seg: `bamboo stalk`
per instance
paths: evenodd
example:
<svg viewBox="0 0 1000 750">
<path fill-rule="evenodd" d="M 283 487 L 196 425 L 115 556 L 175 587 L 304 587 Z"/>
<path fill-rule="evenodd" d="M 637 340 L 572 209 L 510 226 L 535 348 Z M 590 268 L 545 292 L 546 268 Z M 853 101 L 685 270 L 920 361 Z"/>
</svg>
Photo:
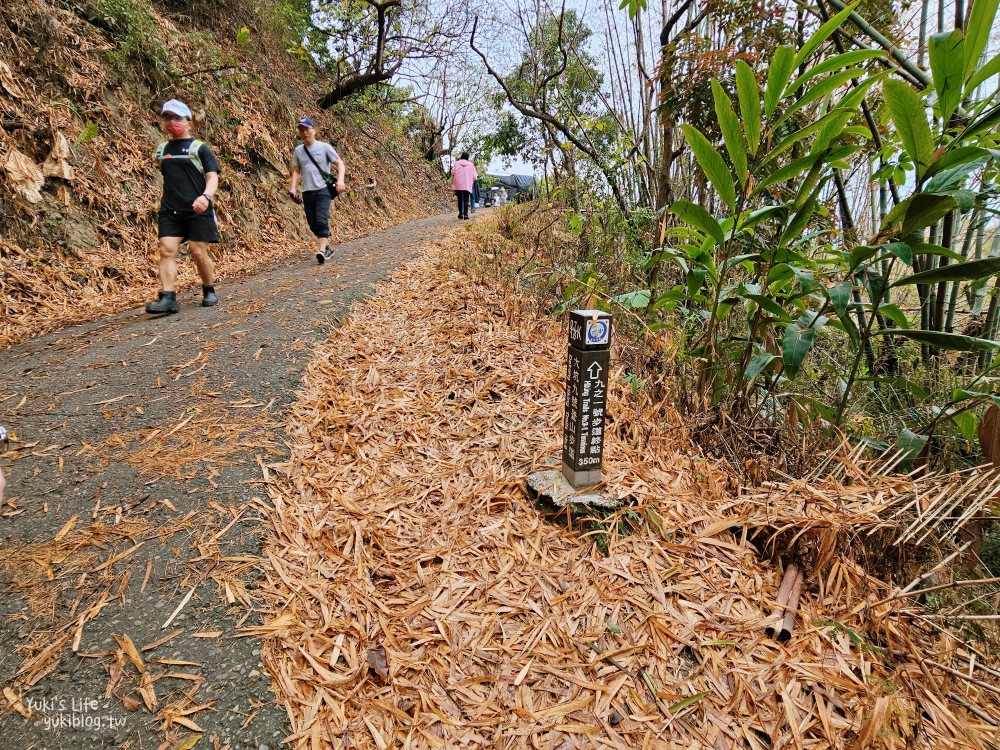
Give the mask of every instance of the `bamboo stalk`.
<svg viewBox="0 0 1000 750">
<path fill-rule="evenodd" d="M 785 610 L 791 594 L 800 576 L 799 567 L 793 563 L 789 565 L 786 569 L 779 587 L 776 599 L 776 605 L 767 621 L 765 632 L 768 637 L 774 637 L 776 630 L 775 626 L 779 624 L 783 621 Z"/>
<path fill-rule="evenodd" d="M 780 631 L 777 638 L 779 642 L 787 642 L 791 637 L 794 626 L 795 619 L 798 612 L 798 606 L 804 580 L 804 576 L 798 574 L 788 600 L 788 605 L 785 610 Z"/>
</svg>

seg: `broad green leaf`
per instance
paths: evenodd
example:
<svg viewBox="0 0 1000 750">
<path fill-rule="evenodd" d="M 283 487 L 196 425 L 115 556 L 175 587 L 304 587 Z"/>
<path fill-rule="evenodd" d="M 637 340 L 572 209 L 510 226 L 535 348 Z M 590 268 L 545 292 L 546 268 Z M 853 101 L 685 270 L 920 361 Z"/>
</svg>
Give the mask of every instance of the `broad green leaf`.
<svg viewBox="0 0 1000 750">
<path fill-rule="evenodd" d="M 948 124 L 962 98 L 964 77 L 963 70 L 965 61 L 964 52 L 964 36 L 961 30 L 957 29 L 950 32 L 931 35 L 929 42 L 929 56 L 935 90 L 937 94 L 939 114 L 944 124 Z"/>
<path fill-rule="evenodd" d="M 971 79 L 974 71 L 982 55 L 988 44 L 1000 0 L 974 0 L 969 17 L 969 22 L 967 28 L 967 38 L 965 46 L 965 60 L 963 80 Z"/>
<path fill-rule="evenodd" d="M 745 61 L 739 59 L 736 64 L 736 82 L 738 99 L 748 150 L 752 155 L 756 155 L 759 146 L 762 122 L 761 117 L 760 91 L 753 71 Z"/>
<path fill-rule="evenodd" d="M 912 265 L 913 250 L 908 244 L 901 242 L 885 244 L 884 249 L 891 253 L 908 265 Z"/>
<path fill-rule="evenodd" d="M 784 246 L 793 238 L 798 237 L 808 225 L 819 207 L 817 200 L 810 200 L 805 203 L 791 218 L 789 222 L 778 241 L 778 246 Z"/>
<path fill-rule="evenodd" d="M 882 227 L 883 232 L 890 230 L 898 223 L 900 227 L 897 236 L 906 237 L 915 231 L 932 225 L 959 206 L 953 196 L 934 193 L 918 193 L 902 201 L 894 207 L 884 219 Z"/>
<path fill-rule="evenodd" d="M 896 445 L 906 453 L 902 463 L 908 466 L 912 461 L 918 457 L 926 445 L 928 440 L 928 436 L 920 435 L 915 433 L 908 428 L 904 428 L 897 438 Z"/>
<path fill-rule="evenodd" d="M 824 125 L 820 130 L 810 149 L 811 153 L 818 154 L 829 148 L 833 141 L 843 133 L 846 124 L 854 115 L 854 111 L 838 109 L 833 111 L 833 116 L 826 121 Z"/>
<path fill-rule="evenodd" d="M 962 263 L 956 263 L 933 269 L 908 275 L 895 282 L 894 286 L 935 283 L 942 281 L 961 281 L 979 279 L 992 276 L 1000 273 L 1000 256 Z"/>
<path fill-rule="evenodd" d="M 783 373 L 790 378 L 795 377 L 812 345 L 816 330 L 824 325 L 828 320 L 826 316 L 818 316 L 813 312 L 806 312 L 786 327 L 782 345 Z"/>
<path fill-rule="evenodd" d="M 715 240 L 720 247 L 725 245 L 725 236 L 722 228 L 718 221 L 705 209 L 699 205 L 688 201 L 678 200 L 670 206 L 669 211 L 677 216 L 682 220 L 700 229 Z"/>
<path fill-rule="evenodd" d="M 705 136 L 696 128 L 687 124 L 680 126 L 687 142 L 700 166 L 724 202 L 731 210 L 735 210 L 736 198 L 735 186 L 727 165 Z"/>
<path fill-rule="evenodd" d="M 740 231 L 750 229 L 762 222 L 774 217 L 784 217 L 787 213 L 787 207 L 780 205 L 766 206 L 751 212 L 741 214 Z"/>
<path fill-rule="evenodd" d="M 241 46 L 249 43 L 251 35 L 249 28 L 245 26 L 242 26 L 236 35 L 236 43 Z"/>
<path fill-rule="evenodd" d="M 884 57 L 885 53 L 880 50 L 856 50 L 836 55 L 815 65 L 797 78 L 788 88 L 788 93 L 792 94 L 806 82 L 817 76 L 828 72 L 845 68 L 870 59 Z"/>
<path fill-rule="evenodd" d="M 739 120 L 734 112 L 731 100 L 716 78 L 712 78 L 711 83 L 716 114 L 723 136 L 724 142 L 735 172 L 741 184 L 745 186 L 747 177 L 747 162 L 746 149 L 742 131 Z"/>
<path fill-rule="evenodd" d="M 979 351 L 1000 348 L 1000 342 L 956 334 L 935 331 L 904 329 L 884 329 L 876 332 L 876 335 L 898 335 L 940 349 L 960 351 Z"/>
<path fill-rule="evenodd" d="M 833 75 L 821 81 L 807 91 L 791 105 L 773 127 L 777 128 L 785 122 L 799 110 L 824 97 L 854 78 L 864 74 L 865 70 L 858 68 L 853 68 Z"/>
<path fill-rule="evenodd" d="M 772 116 L 781 98 L 788 83 L 791 74 L 795 68 L 793 47 L 787 45 L 781 45 L 775 51 L 769 68 L 764 99 L 764 110 L 768 119 Z"/>
<path fill-rule="evenodd" d="M 763 309 L 772 315 L 779 321 L 790 321 L 791 319 L 787 312 L 772 298 L 765 295 L 757 294 L 746 294 L 745 297 L 759 305 Z"/>
<path fill-rule="evenodd" d="M 971 94 L 977 87 L 990 78 L 1000 73 L 1000 53 L 991 59 L 981 68 L 973 76 L 966 85 L 965 89 L 966 95 Z"/>
<path fill-rule="evenodd" d="M 907 154 L 917 167 L 918 183 L 922 180 L 922 176 L 933 161 L 934 141 L 926 116 L 924 103 L 919 93 L 908 84 L 897 79 L 887 79 L 883 86 L 883 93 L 890 116 L 900 136 Z"/>
<path fill-rule="evenodd" d="M 813 273 L 809 270 L 791 266 L 791 268 L 800 286 L 803 293 L 808 294 L 811 290 L 813 285 L 814 277 Z"/>
<path fill-rule="evenodd" d="M 833 110 L 818 120 L 792 133 L 773 146 L 767 157 L 766 162 L 772 161 L 779 155 L 799 141 L 808 136 L 823 130 L 824 127 L 836 118 L 838 122 L 842 119 L 842 113 L 838 110 Z"/>
<path fill-rule="evenodd" d="M 787 181 L 804 171 L 810 169 L 815 162 L 823 156 L 811 154 L 797 159 L 776 170 L 758 183 L 752 193 L 752 195 L 756 195 L 771 185 Z"/>
<path fill-rule="evenodd" d="M 641 10 L 647 9 L 647 0 L 622 0 L 619 6 L 619 10 L 627 8 L 630 19 L 635 19 Z"/>
<path fill-rule="evenodd" d="M 927 175 L 927 181 L 924 188 L 926 192 L 935 192 L 959 187 L 967 176 L 978 170 L 990 161 L 991 155 L 987 150 L 976 147 L 963 147 L 946 153 L 937 160 Z"/>
<path fill-rule="evenodd" d="M 849 278 L 829 286 L 827 290 L 831 303 L 839 318 L 844 319 L 848 313 L 848 306 L 851 300 L 853 287 L 853 283 Z"/>
<path fill-rule="evenodd" d="M 965 260 L 960 253 L 938 245 L 922 242 L 910 245 L 914 255 L 934 255 L 946 257 L 959 262 L 964 262 Z"/>
<path fill-rule="evenodd" d="M 957 425 L 964 438 L 972 443 L 977 440 L 977 434 L 978 420 L 973 412 L 968 410 L 959 412 L 950 416 L 951 420 Z"/>
<path fill-rule="evenodd" d="M 861 107 L 861 102 L 867 95 L 869 89 L 876 83 L 889 75 L 889 70 L 869 77 L 860 81 L 858 85 L 852 88 L 837 104 L 837 109 L 843 109 L 852 112 L 857 112 Z"/>
<path fill-rule="evenodd" d="M 900 329 L 910 329 L 909 320 L 903 311 L 896 305 L 887 303 L 879 305 L 878 312 L 884 315 L 894 322 Z"/>
<path fill-rule="evenodd" d="M 614 296 L 609 301 L 613 303 L 617 303 L 630 308 L 639 309 L 646 308 L 649 304 L 651 295 L 650 290 L 639 290 Z"/>
<path fill-rule="evenodd" d="M 792 69 L 796 68 L 808 59 L 814 50 L 831 36 L 837 30 L 856 7 L 858 3 L 857 1 L 846 7 L 834 16 L 829 19 L 816 30 L 803 45 L 793 60 Z"/>
<path fill-rule="evenodd" d="M 744 378 L 747 383 L 752 383 L 756 377 L 762 373 L 771 365 L 779 359 L 776 355 L 767 351 L 762 351 L 755 355 L 750 361 L 744 374 Z"/>
</svg>

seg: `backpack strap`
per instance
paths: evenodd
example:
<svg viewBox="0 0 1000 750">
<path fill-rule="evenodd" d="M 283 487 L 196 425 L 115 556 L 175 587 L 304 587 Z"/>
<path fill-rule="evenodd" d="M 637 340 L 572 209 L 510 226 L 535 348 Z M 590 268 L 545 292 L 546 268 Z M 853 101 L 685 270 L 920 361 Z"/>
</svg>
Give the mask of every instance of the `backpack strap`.
<svg viewBox="0 0 1000 750">
<path fill-rule="evenodd" d="M 195 138 L 189 147 L 187 156 L 171 156 L 171 158 L 189 159 L 194 166 L 202 174 L 206 173 L 200 155 L 200 149 L 204 142 Z M 168 144 L 167 141 L 159 144 L 156 150 L 155 155 L 156 160 L 161 163 L 166 158 L 165 151 Z"/>
<path fill-rule="evenodd" d="M 205 171 L 204 166 L 201 160 L 200 153 L 200 147 L 205 144 L 201 140 L 195 139 L 191 144 L 189 148 L 189 155 L 193 164 L 200 173 L 204 175 Z"/>
</svg>

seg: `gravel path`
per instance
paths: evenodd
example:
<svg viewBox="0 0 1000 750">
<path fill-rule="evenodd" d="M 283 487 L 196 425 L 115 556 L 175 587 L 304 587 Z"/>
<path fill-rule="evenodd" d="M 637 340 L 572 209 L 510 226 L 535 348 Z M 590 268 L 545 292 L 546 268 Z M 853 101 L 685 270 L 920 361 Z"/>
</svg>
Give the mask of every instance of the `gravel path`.
<svg viewBox="0 0 1000 750">
<path fill-rule="evenodd" d="M 7 501 L 0 511 L 4 555 L 0 563 L 0 684 L 9 689 L 0 700 L 2 746 L 30 750 L 183 748 L 202 731 L 197 747 L 237 750 L 275 750 L 289 727 L 260 663 L 257 640 L 237 633 L 259 621 L 253 609 L 265 466 L 283 461 L 283 414 L 293 400 L 313 344 L 326 337 L 352 303 L 370 293 L 372 285 L 455 222 L 451 213 L 410 222 L 338 247 L 334 259 L 320 268 L 311 257 L 275 266 L 253 277 L 219 284 L 220 306 L 200 308 L 200 294 L 181 294 L 181 313 L 159 319 L 134 311 L 52 334 L 0 353 L 0 419 L 18 438 L 0 464 L 8 476 Z M 9 707 L 12 698 L 31 713 L 26 719 Z"/>
</svg>

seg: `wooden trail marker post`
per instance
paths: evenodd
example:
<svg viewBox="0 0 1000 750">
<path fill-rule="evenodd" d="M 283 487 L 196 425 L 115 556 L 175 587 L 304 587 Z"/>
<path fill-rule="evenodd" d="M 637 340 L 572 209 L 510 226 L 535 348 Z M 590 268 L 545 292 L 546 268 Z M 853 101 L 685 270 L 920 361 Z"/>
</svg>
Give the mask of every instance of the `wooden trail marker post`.
<svg viewBox="0 0 1000 750">
<path fill-rule="evenodd" d="M 621 506 L 624 500 L 607 486 L 598 491 L 588 488 L 603 482 L 602 467 L 612 324 L 611 314 L 594 310 L 575 310 L 570 313 L 565 406 L 563 428 L 562 467 L 555 457 L 542 460 L 540 468 L 527 476 L 527 490 L 530 497 L 545 504 L 560 507 L 613 509 Z"/>
<path fill-rule="evenodd" d="M 604 441 L 604 431 L 612 321 L 610 314 L 594 310 L 575 310 L 570 312 L 564 428 L 562 474 L 575 489 L 600 483 L 602 479 L 602 465 Z"/>
</svg>

